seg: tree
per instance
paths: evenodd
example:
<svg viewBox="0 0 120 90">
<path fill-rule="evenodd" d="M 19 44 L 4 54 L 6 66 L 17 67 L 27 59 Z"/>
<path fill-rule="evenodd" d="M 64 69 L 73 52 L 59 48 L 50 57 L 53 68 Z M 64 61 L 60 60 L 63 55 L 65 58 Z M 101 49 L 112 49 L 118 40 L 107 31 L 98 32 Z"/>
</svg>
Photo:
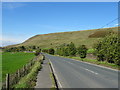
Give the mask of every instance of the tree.
<svg viewBox="0 0 120 90">
<path fill-rule="evenodd" d="M 21 51 L 25 51 L 26 49 L 24 46 L 20 46 Z"/>
<path fill-rule="evenodd" d="M 82 59 L 86 57 L 87 53 L 87 49 L 88 50 L 85 45 L 80 45 L 77 49 L 78 55 L 79 53 L 80 58 L 82 58 Z"/>
<path fill-rule="evenodd" d="M 64 56 L 69 56 L 69 47 L 67 45 L 64 49 Z"/>
<path fill-rule="evenodd" d="M 76 52 L 76 48 L 74 44 L 75 43 L 70 42 L 72 43 L 70 43 L 68 49 L 69 47 L 69 55 L 71 56 L 75 56 L 77 51 Z"/>
<path fill-rule="evenodd" d="M 36 49 L 36 46 L 32 46 L 32 49 Z"/>
<path fill-rule="evenodd" d="M 118 34 L 112 33 L 108 35 L 107 36 L 100 40 L 99 41 L 95 46 L 94 49 L 95 47 L 95 52 L 97 57 L 99 61 L 106 61 L 110 63 L 114 63 L 118 65 L 120 65 L 120 52 L 119 54 L 120 50 L 120 38 L 118 38 Z"/>
</svg>

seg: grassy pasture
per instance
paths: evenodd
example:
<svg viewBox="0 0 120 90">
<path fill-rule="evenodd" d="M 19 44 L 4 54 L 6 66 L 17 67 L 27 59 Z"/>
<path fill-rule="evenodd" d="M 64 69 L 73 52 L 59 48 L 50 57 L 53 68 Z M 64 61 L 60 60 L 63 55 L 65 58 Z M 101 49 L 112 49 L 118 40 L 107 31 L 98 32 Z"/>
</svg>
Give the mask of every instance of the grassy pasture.
<svg viewBox="0 0 120 90">
<path fill-rule="evenodd" d="M 60 45 L 64 43 L 68 43 L 73 42 L 77 48 L 79 45 L 83 45 L 83 44 L 87 46 L 88 48 L 92 48 L 94 46 L 94 42 L 95 43 L 100 39 L 98 38 L 102 38 L 110 31 L 118 32 L 118 27 L 113 27 L 111 28 L 96 29 L 88 30 L 73 31 L 71 32 L 63 32 L 55 33 L 43 34 L 37 35 L 30 38 L 24 42 L 20 44 L 16 45 L 9 46 L 7 47 L 27 46 L 31 46 L 35 45 L 36 46 L 40 46 L 42 48 L 55 48 L 55 47 Z"/>
<path fill-rule="evenodd" d="M 36 56 L 32 53 L 17 52 L 16 53 L 8 52 L 3 52 L 2 55 L 2 79 L 4 80 L 7 73 L 12 73 L 17 72 L 15 71 L 23 67 L 23 65 L 24 65 L 29 62 L 29 61 L 35 57 Z"/>
</svg>

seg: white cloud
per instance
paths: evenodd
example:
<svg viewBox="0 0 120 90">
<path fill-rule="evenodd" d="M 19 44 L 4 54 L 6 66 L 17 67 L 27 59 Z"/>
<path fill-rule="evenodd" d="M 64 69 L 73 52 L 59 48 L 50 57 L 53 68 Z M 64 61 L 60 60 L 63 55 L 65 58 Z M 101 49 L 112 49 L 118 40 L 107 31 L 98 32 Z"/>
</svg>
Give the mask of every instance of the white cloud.
<svg viewBox="0 0 120 90">
<path fill-rule="evenodd" d="M 120 24 L 120 23 L 118 23 L 113 26 L 119 26 Z"/>
<path fill-rule="evenodd" d="M 1 38 L 0 36 L 0 46 L 4 46 L 16 44 L 20 43 L 22 42 L 18 39 L 8 38 Z"/>
<path fill-rule="evenodd" d="M 17 42 L 5 41 L 0 41 L 0 46 L 9 46 L 7 45 L 19 44 Z"/>
</svg>

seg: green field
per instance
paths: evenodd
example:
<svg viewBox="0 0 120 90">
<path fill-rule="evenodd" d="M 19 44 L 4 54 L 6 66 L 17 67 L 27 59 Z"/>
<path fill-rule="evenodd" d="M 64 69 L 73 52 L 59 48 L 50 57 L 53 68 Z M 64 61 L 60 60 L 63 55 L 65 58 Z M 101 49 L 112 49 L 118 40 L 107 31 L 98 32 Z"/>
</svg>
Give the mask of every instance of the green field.
<svg viewBox="0 0 120 90">
<path fill-rule="evenodd" d="M 4 80 L 7 73 L 13 73 L 17 71 L 19 69 L 23 67 L 23 65 L 24 65 L 29 62 L 29 61 L 35 57 L 36 56 L 32 53 L 17 52 L 16 53 L 10 52 L 3 52 L 2 55 L 2 79 Z"/>
</svg>

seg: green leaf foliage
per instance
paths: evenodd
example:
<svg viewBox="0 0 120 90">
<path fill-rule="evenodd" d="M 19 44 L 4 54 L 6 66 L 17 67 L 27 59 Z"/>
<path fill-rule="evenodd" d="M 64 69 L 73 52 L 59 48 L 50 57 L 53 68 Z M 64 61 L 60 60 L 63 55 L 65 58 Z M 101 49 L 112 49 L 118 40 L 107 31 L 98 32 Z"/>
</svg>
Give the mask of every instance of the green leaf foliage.
<svg viewBox="0 0 120 90">
<path fill-rule="evenodd" d="M 96 55 L 98 59 L 98 61 L 106 61 L 110 63 L 114 63 L 118 65 L 120 65 L 120 38 L 118 38 L 118 34 L 112 33 L 109 35 L 108 35 L 102 39 L 94 46 Z"/>
<path fill-rule="evenodd" d="M 80 45 L 77 50 L 78 54 L 79 54 L 80 58 L 85 58 L 87 54 L 87 50 L 88 50 L 85 45 Z"/>
<path fill-rule="evenodd" d="M 71 42 L 69 45 L 69 55 L 71 56 L 75 56 L 75 55 L 77 51 L 76 52 L 76 48 L 74 44 L 74 43 Z"/>
</svg>

